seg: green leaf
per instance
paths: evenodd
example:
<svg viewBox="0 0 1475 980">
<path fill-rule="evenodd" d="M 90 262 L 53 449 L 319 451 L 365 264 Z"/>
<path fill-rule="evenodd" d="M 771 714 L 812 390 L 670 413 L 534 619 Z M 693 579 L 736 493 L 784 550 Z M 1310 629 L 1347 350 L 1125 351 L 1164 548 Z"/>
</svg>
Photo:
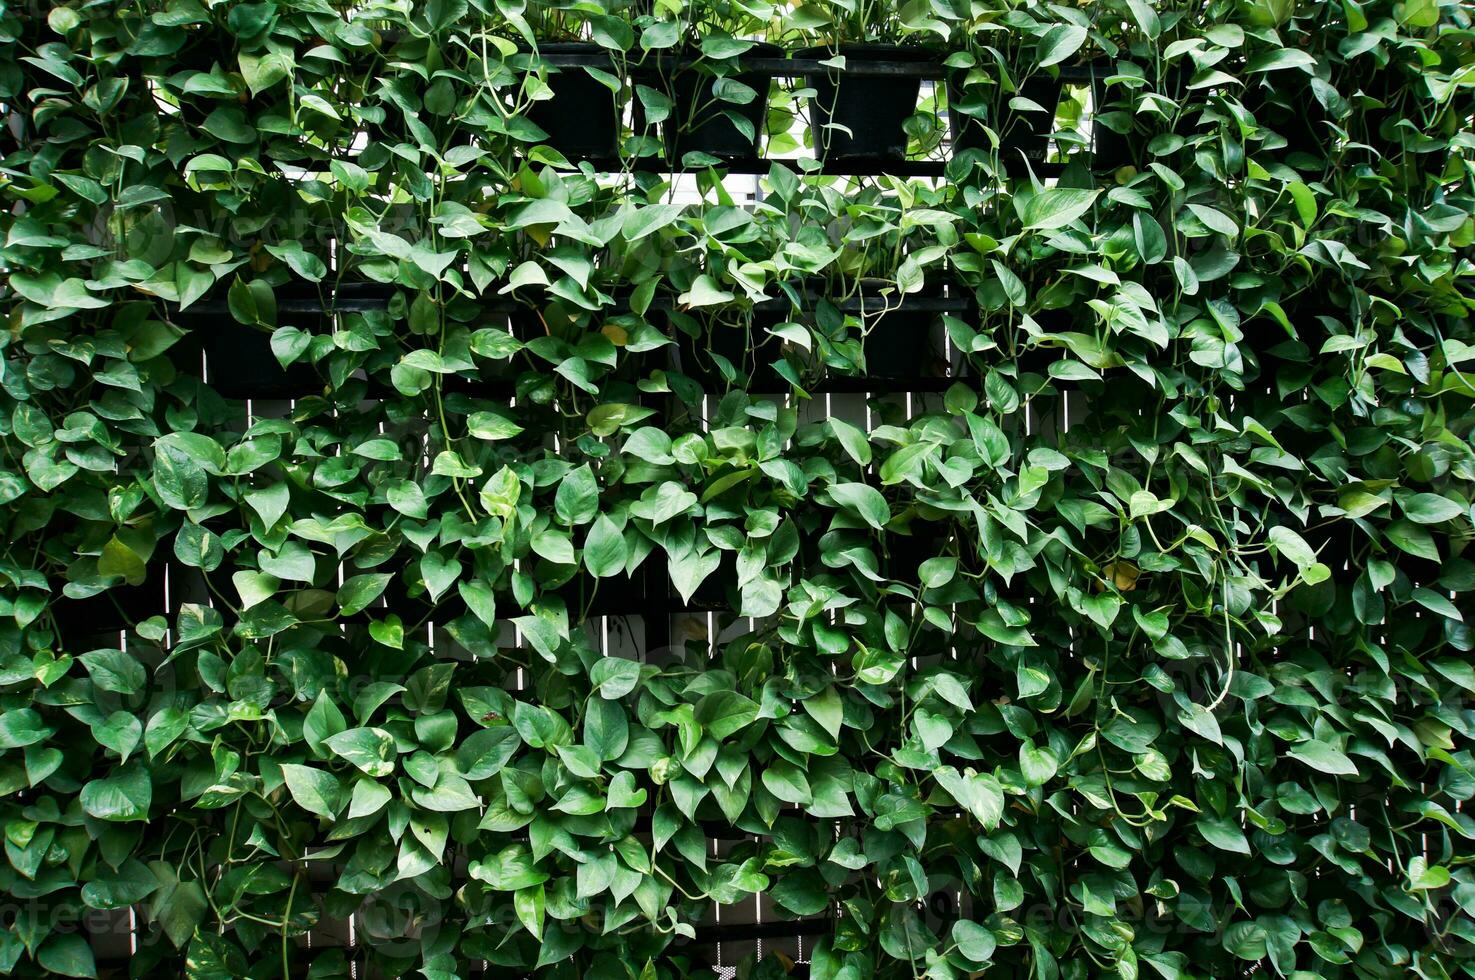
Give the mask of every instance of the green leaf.
<svg viewBox="0 0 1475 980">
<path fill-rule="evenodd" d="M 242 609 L 249 609 L 265 601 L 275 594 L 280 585 L 280 581 L 276 576 L 261 572 L 243 570 L 233 573 L 232 582 L 240 596 Z"/>
<path fill-rule="evenodd" d="M 627 545 L 619 527 L 606 515 L 599 515 L 595 520 L 585 540 L 583 558 L 589 573 L 596 578 L 608 578 L 617 575 L 624 570 L 628 555 Z"/>
<path fill-rule="evenodd" d="M 121 909 L 140 902 L 159 888 L 161 883 L 150 868 L 136 859 L 130 858 L 117 867 L 103 870 L 82 888 L 82 897 L 88 907 L 96 909 Z"/>
<path fill-rule="evenodd" d="M 166 706 L 153 713 L 144 729 L 144 745 L 151 759 L 157 756 L 188 730 L 189 718 L 185 711 L 177 706 Z"/>
<path fill-rule="evenodd" d="M 676 221 L 684 210 L 682 206 L 671 204 L 649 204 L 628 209 L 625 213 L 622 230 L 623 237 L 629 242 L 635 242 Z"/>
<path fill-rule="evenodd" d="M 856 511 L 872 528 L 881 529 L 890 519 L 891 513 L 884 497 L 878 490 L 865 484 L 857 483 L 842 483 L 829 486 L 829 495 L 840 505 Z"/>
<path fill-rule="evenodd" d="M 865 435 L 861 430 L 838 418 L 832 417 L 825 421 L 846 452 L 859 466 L 868 466 L 872 459 L 871 447 Z"/>
<path fill-rule="evenodd" d="M 1436 890 L 1447 887 L 1453 879 L 1448 869 L 1438 865 L 1429 865 L 1425 857 L 1415 857 L 1410 860 L 1408 870 L 1409 890 L 1414 891 Z"/>
<path fill-rule="evenodd" d="M 338 590 L 336 597 L 342 615 L 351 617 L 369 606 L 381 596 L 393 576 L 387 573 L 365 573 L 348 578 Z"/>
<path fill-rule="evenodd" d="M 140 585 L 147 578 L 147 568 L 144 557 L 140 555 L 115 535 L 104 544 L 101 555 L 98 560 L 98 572 L 105 576 L 122 578 L 129 585 Z"/>
<path fill-rule="evenodd" d="M 512 844 L 484 861 L 470 863 L 469 871 L 472 877 L 484 882 L 494 890 L 512 892 L 537 886 L 548 880 L 548 874 L 538 869 L 526 846 L 521 844 Z"/>
<path fill-rule="evenodd" d="M 1412 598 L 1427 609 L 1443 617 L 1459 622 L 1463 622 L 1462 614 L 1448 597 L 1426 587 L 1417 587 L 1412 592 Z"/>
<path fill-rule="evenodd" d="M 42 742 L 52 735 L 55 730 L 52 726 L 45 724 L 40 713 L 31 708 L 14 708 L 0 713 L 0 749 L 16 749 Z"/>
<path fill-rule="evenodd" d="M 560 482 L 555 497 L 555 513 L 561 523 L 570 526 L 578 526 L 592 521 L 598 512 L 599 490 L 594 474 L 587 463 L 568 472 Z"/>
<path fill-rule="evenodd" d="M 458 581 L 457 586 L 458 593 L 472 613 L 485 625 L 490 628 L 497 626 L 495 592 L 489 584 L 483 581 L 467 579 Z"/>
<path fill-rule="evenodd" d="M 304 809 L 326 819 L 333 819 L 346 802 L 343 788 L 337 777 L 326 771 L 299 764 L 282 764 L 281 769 L 283 778 L 293 800 Z"/>
<path fill-rule="evenodd" d="M 510 761 L 520 744 L 516 731 L 506 724 L 479 730 L 464 739 L 456 750 L 456 763 L 461 774 L 470 780 L 486 779 L 497 774 Z"/>
<path fill-rule="evenodd" d="M 148 916 L 160 925 L 176 949 L 182 949 L 193 936 L 196 928 L 202 923 L 209 906 L 203 887 L 195 880 L 180 881 L 173 866 L 163 861 L 153 861 L 149 866 L 161 886 L 153 893 Z"/>
<path fill-rule="evenodd" d="M 918 571 L 919 580 L 925 587 L 935 589 L 942 588 L 952 581 L 956 573 L 958 562 L 956 558 L 948 556 L 928 559 L 920 564 Z"/>
<path fill-rule="evenodd" d="M 1338 749 L 1323 741 L 1312 739 L 1292 746 L 1287 753 L 1290 757 L 1302 762 L 1314 771 L 1329 775 L 1357 776 L 1358 772 L 1356 765 Z"/>
<path fill-rule="evenodd" d="M 1248 856 L 1252 853 L 1248 842 L 1243 831 L 1238 824 L 1228 819 L 1200 816 L 1196 822 L 1197 828 L 1208 843 L 1219 849 Z"/>
<path fill-rule="evenodd" d="M 959 919 L 952 925 L 951 936 L 953 943 L 963 955 L 972 963 L 982 965 L 991 959 L 997 947 L 997 943 L 993 933 L 983 926 L 966 919 Z"/>
<path fill-rule="evenodd" d="M 1436 562 L 1441 560 L 1438 548 L 1431 534 L 1422 527 L 1405 520 L 1400 520 L 1385 526 L 1384 533 L 1388 539 L 1401 550 L 1415 556 Z"/>
<path fill-rule="evenodd" d="M 760 705 L 736 691 L 714 691 L 704 696 L 698 703 L 695 710 L 695 720 L 714 738 L 722 740 L 744 728 L 757 719 Z"/>
<path fill-rule="evenodd" d="M 48 937 L 37 952 L 37 963 L 46 971 L 61 976 L 85 978 L 97 978 L 94 954 L 85 936 L 74 933 L 59 933 Z"/>
<path fill-rule="evenodd" d="M 669 559 L 668 566 L 670 577 L 684 603 L 689 603 L 699 587 L 707 578 L 719 568 L 721 560 L 721 554 L 714 550 L 691 550 Z"/>
<path fill-rule="evenodd" d="M 813 801 L 809 782 L 804 772 L 793 764 L 783 761 L 777 761 L 763 771 L 762 780 L 764 787 L 777 798 L 784 802 L 799 806 L 808 806 Z"/>
<path fill-rule="evenodd" d="M 480 504 L 487 513 L 505 520 L 514 516 L 516 505 L 520 498 L 521 486 L 517 475 L 510 467 L 504 466 L 486 482 L 479 495 Z"/>
<path fill-rule="evenodd" d="M 411 797 L 417 806 L 435 813 L 456 813 L 480 808 L 483 802 L 471 789 L 468 783 L 458 775 L 442 773 L 433 788 L 415 787 L 411 792 Z"/>
<path fill-rule="evenodd" d="M 1019 748 L 1019 758 L 1021 773 L 1027 786 L 1042 786 L 1054 777 L 1059 768 L 1059 761 L 1051 746 L 1036 746 L 1026 742 Z"/>
<path fill-rule="evenodd" d="M 397 754 L 394 738 L 388 733 L 378 728 L 354 728 L 336 733 L 326 738 L 323 743 L 336 755 L 350 762 L 371 777 L 380 778 L 393 775 Z M 297 798 L 296 789 L 292 794 Z"/>
<path fill-rule="evenodd" d="M 572 542 L 566 533 L 550 528 L 535 535 L 531 542 L 532 549 L 539 556 L 555 564 L 572 565 L 577 562 Z"/>
<path fill-rule="evenodd" d="M 316 563 L 313 553 L 301 543 L 296 541 L 288 541 L 274 554 L 267 552 L 259 553 L 258 563 L 263 573 L 280 579 L 310 583 L 316 578 Z"/>
<path fill-rule="evenodd" d="M 433 551 L 427 553 L 419 562 L 420 574 L 432 599 L 438 601 L 458 579 L 462 570 L 460 561 Z"/>
<path fill-rule="evenodd" d="M 346 720 L 341 711 L 324 690 L 316 698 L 304 721 L 303 728 L 304 739 L 313 752 L 321 754 L 326 750 L 326 740 L 331 736 L 346 729 Z"/>
<path fill-rule="evenodd" d="M 1086 28 L 1078 25 L 1070 24 L 1061 24 L 1050 28 L 1045 34 L 1039 45 L 1040 57 L 1039 66 L 1043 68 L 1063 62 L 1075 54 L 1085 43 L 1087 36 Z"/>
<path fill-rule="evenodd" d="M 260 517 L 263 528 L 272 529 L 285 514 L 290 503 L 290 492 L 287 483 L 275 483 L 268 486 L 250 490 L 244 496 L 245 503 Z"/>
<path fill-rule="evenodd" d="M 690 290 L 681 294 L 677 301 L 685 308 L 698 308 L 731 303 L 735 299 L 734 294 L 719 288 L 711 276 L 703 274 L 698 276 Z"/>
<path fill-rule="evenodd" d="M 518 919 L 535 939 L 542 940 L 545 917 L 545 904 L 544 885 L 538 884 L 516 890 L 514 894 L 514 908 Z"/>
<path fill-rule="evenodd" d="M 486 441 L 500 441 L 513 438 L 525 431 L 523 427 L 504 415 L 491 412 L 474 412 L 468 418 L 467 424 L 468 432 L 475 438 Z"/>
<path fill-rule="evenodd" d="M 1296 48 L 1280 48 L 1273 51 L 1265 52 L 1252 58 L 1245 67 L 1245 71 L 1250 74 L 1294 68 L 1311 68 L 1315 66 L 1315 59 L 1308 53 Z"/>
<path fill-rule="evenodd" d="M 590 682 L 594 689 L 601 697 L 614 700 L 625 697 L 634 690 L 639 681 L 641 670 L 640 663 L 618 657 L 610 656 L 597 660 L 590 672 Z"/>
<path fill-rule="evenodd" d="M 843 724 L 844 706 L 842 697 L 834 686 L 827 686 L 821 692 L 806 699 L 801 703 L 807 713 L 812 717 L 834 738 L 838 739 Z"/>
<path fill-rule="evenodd" d="M 320 258 L 305 251 L 299 242 L 287 242 L 279 245 L 267 245 L 267 251 L 284 262 L 300 277 L 310 282 L 319 282 L 327 273 L 327 267 Z"/>
<path fill-rule="evenodd" d="M 134 715 L 123 711 L 114 711 L 102 723 L 92 725 L 92 734 L 95 741 L 100 745 L 117 753 L 124 763 L 143 738 L 143 725 Z"/>
<path fill-rule="evenodd" d="M 1281 555 L 1296 565 L 1298 569 L 1306 569 L 1316 563 L 1316 553 L 1299 534 L 1285 526 L 1276 526 L 1269 530 L 1269 541 Z"/>
<path fill-rule="evenodd" d="M 83 809 L 87 814 L 100 820 L 117 822 L 146 820 L 152 800 L 152 783 L 148 773 L 136 762 L 105 778 L 92 780 L 82 787 L 80 797 Z"/>
<path fill-rule="evenodd" d="M 1100 191 L 1071 188 L 1050 188 L 1021 199 L 1016 199 L 1016 208 L 1026 230 L 1051 230 L 1065 227 L 1088 213 Z"/>
<path fill-rule="evenodd" d="M 584 745 L 594 753 L 599 761 L 617 760 L 627 749 L 629 737 L 629 725 L 624 711 L 616 701 L 597 697 L 588 700 L 583 735 Z"/>
<path fill-rule="evenodd" d="M 87 671 L 93 683 L 101 690 L 123 694 L 132 694 L 141 690 L 146 682 L 147 676 L 143 667 L 135 657 L 122 650 L 100 649 L 83 654 L 79 659 Z"/>
<path fill-rule="evenodd" d="M 429 504 L 420 486 L 412 480 L 396 480 L 388 484 L 385 489 L 386 500 L 395 511 L 407 517 L 423 520 L 429 516 Z"/>
<path fill-rule="evenodd" d="M 1398 498 L 1400 505 L 1408 519 L 1420 524 L 1436 524 L 1459 518 L 1469 512 L 1467 508 L 1441 495 L 1430 493 L 1420 493 Z"/>
<path fill-rule="evenodd" d="M 934 778 L 955 800 L 972 814 L 986 830 L 996 829 L 1002 817 L 1005 802 L 1002 788 L 997 779 L 990 774 L 980 774 L 969 771 L 965 776 L 950 766 L 943 766 L 933 771 Z M 1030 762 L 1032 775 L 1043 771 L 1044 761 L 1036 759 Z"/>
</svg>

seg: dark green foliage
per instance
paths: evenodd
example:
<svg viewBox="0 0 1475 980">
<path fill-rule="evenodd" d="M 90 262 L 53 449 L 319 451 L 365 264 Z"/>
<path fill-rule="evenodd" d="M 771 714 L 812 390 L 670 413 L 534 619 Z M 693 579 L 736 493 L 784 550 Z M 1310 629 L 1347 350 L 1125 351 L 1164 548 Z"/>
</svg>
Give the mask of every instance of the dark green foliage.
<svg viewBox="0 0 1475 980">
<path fill-rule="evenodd" d="M 362 972 L 652 980 L 707 973 L 694 932 L 711 907 L 766 894 L 780 915 L 824 918 L 807 967 L 817 977 L 1331 977 L 1475 976 L 1472 604 L 1472 177 L 1475 74 L 1469 4 L 1433 0 L 1029 3 L 958 0 L 543 5 L 471 0 L 389 3 L 104 1 L 5 7 L 0 22 L 4 353 L 0 419 L 0 818 L 5 834 L 0 972 L 94 976 L 92 935 L 137 916 L 133 976 L 349 976 L 346 952 L 303 937 L 354 917 Z M 812 161 L 772 164 L 758 204 L 735 202 L 697 139 L 706 112 L 723 113 L 728 159 L 745 155 L 748 130 L 771 158 L 804 142 L 803 95 L 743 66 L 760 35 L 786 51 L 880 41 L 929 49 L 970 127 L 941 181 L 820 175 Z M 543 128 L 569 119 L 629 123 L 602 169 L 567 159 Z M 874 398 L 867 427 L 826 411 L 825 390 L 908 391 L 913 381 L 931 396 Z M 940 159 L 942 96 L 904 124 L 911 157 Z M 723 640 L 666 632 L 670 608 L 714 609 Z M 676 195 L 661 156 L 678 145 L 697 194 Z M 559 67 L 528 49 L 537 40 L 591 44 Z M 646 637 L 617 657 L 603 635 L 627 625 Z M 671 83 L 674 57 L 705 80 Z"/>
</svg>

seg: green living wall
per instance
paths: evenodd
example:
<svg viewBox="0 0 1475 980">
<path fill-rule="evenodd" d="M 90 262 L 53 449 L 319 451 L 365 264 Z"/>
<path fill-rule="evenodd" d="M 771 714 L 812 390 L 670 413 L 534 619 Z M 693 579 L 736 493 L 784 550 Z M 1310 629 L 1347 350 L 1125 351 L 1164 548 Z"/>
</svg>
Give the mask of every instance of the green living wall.
<svg viewBox="0 0 1475 980">
<path fill-rule="evenodd" d="M 1472 515 L 1474 12 L 1468 2 L 868 0 L 431 1 L 40 0 L 0 4 L 0 307 L 5 317 L 0 403 L 0 971 L 26 976 L 639 978 L 738 977 L 1450 977 L 1475 975 L 1475 795 Z M 736 909 L 755 907 L 804 942 L 734 956 Z"/>
</svg>

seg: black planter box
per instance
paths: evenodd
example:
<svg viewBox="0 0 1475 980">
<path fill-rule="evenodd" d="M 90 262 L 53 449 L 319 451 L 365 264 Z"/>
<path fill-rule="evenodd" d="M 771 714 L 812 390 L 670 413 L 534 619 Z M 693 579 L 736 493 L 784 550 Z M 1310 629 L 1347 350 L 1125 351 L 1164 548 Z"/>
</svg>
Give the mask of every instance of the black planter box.
<svg viewBox="0 0 1475 980">
<path fill-rule="evenodd" d="M 956 71 L 949 78 L 949 114 L 955 152 L 970 150 L 993 151 L 985 126 L 994 130 L 999 139 L 998 158 L 1010 176 L 1026 175 L 1029 169 L 1045 162 L 1049 151 L 1049 138 L 1063 89 L 1063 79 L 1045 74 L 1034 74 L 1021 83 L 1017 95 L 1041 105 L 1046 112 L 1019 111 L 1010 106 L 1013 96 L 991 87 L 994 98 L 983 119 L 957 110 L 958 106 L 970 103 L 963 83 L 968 72 Z"/>
<path fill-rule="evenodd" d="M 663 143 L 667 160 L 678 166 L 687 153 L 698 152 L 729 161 L 757 161 L 767 113 L 772 73 L 740 69 L 744 58 L 778 58 L 781 50 L 775 45 L 764 43 L 757 45 L 738 59 L 738 72 L 727 77 L 754 90 L 758 94 L 751 102 L 741 105 L 719 100 L 714 92 L 719 76 L 676 59 L 666 59 L 658 63 L 652 81 L 673 100 L 672 114 L 662 125 Z M 735 125 L 728 113 L 736 114 L 752 125 L 754 136 L 750 138 Z"/>
<path fill-rule="evenodd" d="M 1258 365 L 1260 378 L 1272 379 L 1283 369 L 1297 369 L 1309 372 L 1309 366 L 1312 360 L 1312 353 L 1303 340 L 1292 339 L 1280 322 L 1267 313 L 1262 313 L 1243 322 L 1240 327 L 1243 338 L 1238 345 L 1242 356 Z"/>
<path fill-rule="evenodd" d="M 399 615 L 403 622 L 412 624 L 428 618 L 443 622 L 459 617 L 468 610 L 458 590 L 454 585 L 436 601 L 432 600 L 417 572 L 413 569 L 407 572 L 382 566 L 371 571 L 378 572 L 390 571 L 394 574 L 379 600 L 361 613 L 359 617 L 379 617 L 391 613 Z M 405 563 L 406 568 L 413 563 Z"/>
<path fill-rule="evenodd" d="M 908 140 L 903 123 L 917 111 L 920 77 L 896 75 L 862 75 L 821 67 L 806 77 L 806 83 L 816 91 L 811 104 L 811 128 L 817 157 L 824 163 L 875 164 L 905 160 Z M 923 49 L 881 44 L 844 44 L 836 51 L 822 46 L 798 52 L 798 57 L 824 60 L 843 55 L 848 66 L 869 61 L 928 61 L 932 55 Z"/>
<path fill-rule="evenodd" d="M 262 329 L 240 324 L 227 314 L 213 322 L 198 325 L 200 347 L 205 359 L 206 380 L 209 386 L 223 397 L 230 399 L 289 399 L 322 392 L 325 383 L 310 364 L 300 360 L 283 369 L 271 348 L 270 333 Z M 311 330 L 311 326 L 303 325 L 302 329 Z"/>
<path fill-rule="evenodd" d="M 877 316 L 863 342 L 866 377 L 899 380 L 910 380 L 944 375 L 947 365 L 937 342 L 940 336 L 936 328 L 941 314 L 935 310 L 910 306 L 904 297 L 900 306 Z M 934 287 L 923 291 L 918 298 L 935 298 L 941 296 L 941 288 Z"/>
<path fill-rule="evenodd" d="M 1069 360 L 1076 360 L 1067 347 L 1036 344 L 1019 348 L 1012 361 L 1018 372 L 1016 379 L 1029 374 L 1045 379 L 1056 392 L 1080 389 L 1082 381 L 1051 376 L 1050 369 L 1053 364 Z M 1092 332 L 1096 314 L 1083 305 L 1079 307 L 1047 309 L 1035 311 L 1031 316 L 1045 332 L 1052 334 L 1072 332 Z M 1007 354 L 1001 351 L 992 356 L 1007 360 Z"/>
<path fill-rule="evenodd" d="M 740 385 L 745 377 L 750 387 L 758 390 L 789 385 L 772 366 L 781 358 L 781 340 L 769 332 L 770 328 L 788 320 L 788 315 L 770 311 L 755 311 L 746 326 L 721 322 L 710 322 L 695 318 L 699 328 L 697 337 L 678 327 L 672 330 L 677 349 L 677 370 L 709 389 L 720 390 L 729 386 L 713 354 L 728 360 L 737 372 L 737 379 L 730 384 Z M 674 314 L 673 319 L 685 314 Z"/>
<path fill-rule="evenodd" d="M 620 121 L 614 93 L 580 66 L 564 65 L 549 73 L 547 83 L 553 92 L 553 98 L 533 103 L 527 117 L 548 134 L 546 143 L 572 161 L 583 160 L 607 162 L 618 158 Z M 571 42 L 540 44 L 539 55 L 585 56 L 598 63 L 593 67 L 618 75 L 617 66 L 609 52 L 595 44 Z"/>
<path fill-rule="evenodd" d="M 883 559 L 882 575 L 909 584 L 919 583 L 920 579 L 920 567 L 925 561 L 938 557 L 944 544 L 948 541 L 956 529 L 951 522 L 916 517 L 908 523 L 908 534 L 886 534 L 886 554 Z"/>
<path fill-rule="evenodd" d="M 1280 86 L 1273 91 L 1260 85 L 1248 86 L 1240 98 L 1244 107 L 1252 113 L 1260 127 L 1273 130 L 1285 140 L 1286 145 L 1276 152 L 1283 157 L 1298 154 L 1325 159 L 1332 136 L 1327 128 L 1327 113 L 1314 94 L 1308 77 L 1298 72 L 1275 73 Z M 1281 79 L 1286 75 L 1295 75 L 1292 79 Z"/>
<path fill-rule="evenodd" d="M 1141 168 L 1146 162 L 1148 146 L 1155 137 L 1164 133 L 1142 131 L 1131 111 L 1136 95 L 1134 91 L 1126 97 L 1130 103 L 1123 109 L 1133 116 L 1132 129 L 1126 133 L 1120 133 L 1103 124 L 1099 119 L 1094 121 L 1093 162 L 1096 170 L 1113 170 L 1129 165 Z M 1181 64 L 1169 69 L 1163 79 L 1164 95 L 1181 106 L 1188 99 L 1188 86 L 1193 74 L 1189 68 Z M 1114 73 L 1105 66 L 1092 66 L 1092 99 L 1098 115 L 1106 108 L 1111 98 L 1126 90 L 1119 88 L 1114 92 L 1106 87 L 1105 79 Z M 1165 133 L 1186 137 L 1194 131 L 1188 114 L 1179 115 L 1176 125 Z"/>
<path fill-rule="evenodd" d="M 169 354 L 180 372 L 201 377 L 216 393 L 227 399 L 288 399 L 323 393 L 326 382 L 305 356 L 284 369 L 271 349 L 271 329 L 239 323 L 229 310 L 224 287 L 217 294 L 174 316 L 177 323 L 189 332 Z M 315 336 L 332 331 L 332 316 L 322 304 L 335 302 L 330 286 L 320 292 L 312 284 L 296 283 L 276 287 L 277 324 L 293 326 Z M 341 293 L 352 294 L 352 290 L 346 287 Z"/>
<path fill-rule="evenodd" d="M 135 586 L 119 585 L 92 596 L 78 599 L 58 595 L 52 611 L 63 637 L 89 637 L 126 630 L 152 616 L 161 615 L 173 619 L 166 587 L 166 564 L 153 562 L 148 565 L 148 573 L 143 583 Z M 176 581 L 174 590 L 177 597 L 179 585 Z"/>
</svg>

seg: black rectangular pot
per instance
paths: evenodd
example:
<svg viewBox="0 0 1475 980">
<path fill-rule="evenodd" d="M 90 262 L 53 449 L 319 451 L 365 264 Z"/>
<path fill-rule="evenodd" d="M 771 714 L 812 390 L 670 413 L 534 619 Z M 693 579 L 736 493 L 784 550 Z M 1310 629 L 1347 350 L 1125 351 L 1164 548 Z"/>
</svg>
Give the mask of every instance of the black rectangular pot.
<svg viewBox="0 0 1475 980">
<path fill-rule="evenodd" d="M 225 291 L 222 287 L 215 296 L 173 316 L 176 322 L 189 332 L 170 353 L 174 366 L 182 373 L 201 377 L 217 394 L 228 399 L 288 399 L 321 393 L 326 383 L 305 356 L 284 369 L 271 349 L 271 329 L 240 323 L 228 310 Z M 290 325 L 315 335 L 332 331 L 332 315 L 323 308 L 324 295 L 306 283 L 280 286 L 275 291 L 278 308 L 276 323 Z"/>
<path fill-rule="evenodd" d="M 1192 133 L 1193 126 L 1189 115 L 1182 115 L 1172 129 L 1161 133 L 1148 130 L 1137 123 L 1134 115 L 1131 127 L 1126 133 L 1118 132 L 1103 124 L 1099 118 L 1093 122 L 1093 167 L 1097 170 L 1115 170 L 1125 166 L 1144 167 L 1147 161 L 1149 144 L 1157 135 L 1170 134 L 1186 137 Z M 1188 97 L 1188 88 L 1193 72 L 1186 66 L 1180 64 L 1170 68 L 1163 79 L 1163 94 L 1181 105 Z M 1107 107 L 1108 100 L 1116 94 L 1107 89 L 1105 79 L 1115 73 L 1109 66 L 1093 66 L 1092 83 L 1092 102 L 1098 117 Z"/>
<path fill-rule="evenodd" d="M 772 366 L 781 356 L 781 341 L 769 332 L 769 328 L 787 320 L 789 316 L 773 311 L 755 311 L 746 329 L 738 325 L 715 322 L 678 313 L 671 315 L 696 323 L 698 334 L 694 336 L 673 324 L 672 335 L 676 341 L 677 370 L 713 392 L 721 392 L 729 385 L 713 355 L 726 359 L 738 373 L 731 385 L 741 386 L 745 377 L 750 390 L 763 390 L 789 386 Z"/>
<path fill-rule="evenodd" d="M 921 79 L 914 75 L 862 75 L 820 67 L 806 77 L 806 83 L 816 91 L 810 106 L 811 129 L 817 157 L 826 164 L 877 164 L 904 161 L 908 143 L 904 121 L 916 112 Z M 797 52 L 800 58 L 827 59 L 843 55 L 847 66 L 867 62 L 903 61 L 917 62 L 930 60 L 930 53 L 924 49 L 885 44 L 842 44 L 837 51 L 822 46 Z"/>
<path fill-rule="evenodd" d="M 553 92 L 553 98 L 533 103 L 527 117 L 547 134 L 546 143 L 572 161 L 586 160 L 600 162 L 612 161 L 618 157 L 620 121 L 614 94 L 582 67 L 574 65 L 554 66 L 555 70 L 548 75 L 547 83 Z M 576 42 L 559 42 L 540 45 L 537 53 L 544 56 L 584 56 L 594 67 L 612 74 L 619 74 L 613 56 L 607 50 L 595 44 Z"/>
<path fill-rule="evenodd" d="M 773 76 L 770 72 L 742 70 L 740 57 L 737 72 L 721 76 L 712 73 L 702 64 L 688 64 L 673 58 L 660 61 L 652 80 L 673 100 L 672 114 L 662 125 L 663 143 L 667 161 L 679 165 L 687 153 L 697 152 L 725 160 L 757 161 L 767 115 L 769 91 Z M 757 96 L 746 105 L 718 100 L 715 88 L 723 76 L 755 90 Z M 760 43 L 743 56 L 749 58 L 775 58 L 781 56 L 777 45 Z M 754 135 L 751 139 L 739 129 L 728 114 L 734 114 L 752 124 Z"/>
<path fill-rule="evenodd" d="M 904 298 L 898 308 L 890 310 L 876 318 L 863 342 L 866 377 L 899 380 L 913 380 L 943 375 L 946 370 L 945 360 L 936 343 L 935 328 L 941 314 L 934 309 L 918 309 Z M 917 294 L 918 298 L 935 298 L 942 296 L 942 288 L 935 286 Z"/>
<path fill-rule="evenodd" d="M 324 382 L 311 365 L 300 360 L 284 369 L 271 349 L 270 333 L 262 329 L 237 323 L 227 315 L 212 323 L 200 325 L 200 348 L 205 358 L 206 381 L 210 387 L 223 397 L 230 399 L 291 399 L 321 392 Z"/>
<path fill-rule="evenodd" d="M 937 557 L 955 529 L 950 522 L 916 517 L 909 522 L 906 534 L 886 534 L 886 554 L 882 560 L 882 574 L 898 581 L 911 584 L 918 583 L 920 576 L 919 567 L 926 561 Z"/>
<path fill-rule="evenodd" d="M 1278 156 L 1287 157 L 1296 154 L 1322 159 L 1327 156 L 1332 137 L 1326 126 L 1327 118 L 1325 109 L 1313 94 L 1309 77 L 1298 72 L 1276 73 L 1278 86 L 1274 91 L 1256 83 L 1246 87 L 1240 101 L 1254 116 L 1259 126 L 1272 130 L 1285 140 L 1286 145 L 1278 150 Z"/>
<path fill-rule="evenodd" d="M 153 616 L 160 615 L 173 619 L 170 603 L 166 599 L 166 563 L 155 561 L 148 564 L 148 573 L 143 583 L 135 586 L 119 585 L 92 596 L 78 599 L 58 595 L 52 612 L 63 637 L 94 637 L 127 629 Z M 176 582 L 174 607 L 178 605 L 177 594 L 180 585 Z"/>
<path fill-rule="evenodd" d="M 1044 107 L 1045 112 L 1019 111 L 1010 106 L 1013 96 L 991 86 L 992 101 L 978 107 L 982 117 L 957 111 L 959 105 L 975 106 L 963 84 L 968 72 L 960 70 L 950 75 L 948 88 L 949 114 L 955 152 L 970 150 L 992 151 L 992 144 L 984 127 L 992 128 L 999 138 L 999 158 L 1007 173 L 1013 176 L 1024 175 L 1045 161 L 1049 150 L 1049 139 L 1063 89 L 1063 80 L 1048 74 L 1034 74 L 1022 81 L 1017 94 Z"/>
</svg>

